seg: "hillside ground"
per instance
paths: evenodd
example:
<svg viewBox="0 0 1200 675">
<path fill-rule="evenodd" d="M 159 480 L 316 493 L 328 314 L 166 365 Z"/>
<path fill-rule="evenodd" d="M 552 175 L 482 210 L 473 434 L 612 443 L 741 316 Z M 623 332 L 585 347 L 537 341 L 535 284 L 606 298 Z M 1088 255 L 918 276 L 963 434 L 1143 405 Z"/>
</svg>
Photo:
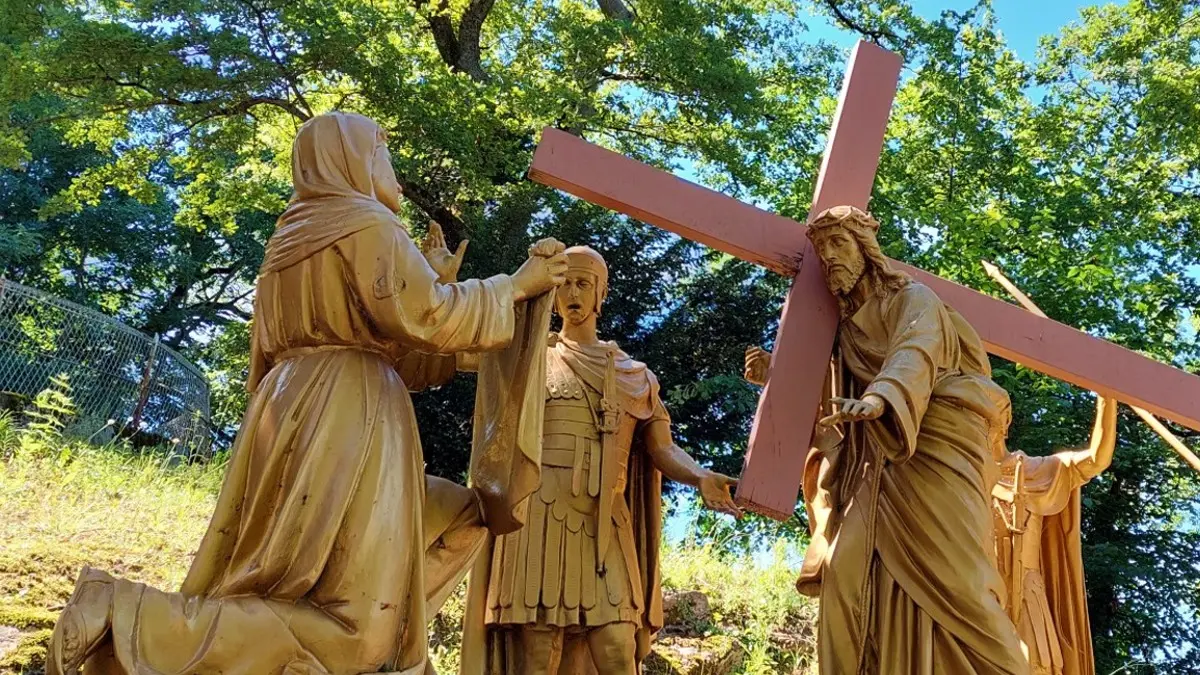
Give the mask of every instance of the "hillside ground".
<svg viewBox="0 0 1200 675">
<path fill-rule="evenodd" d="M 69 596 L 79 569 L 84 563 L 167 590 L 179 587 L 214 507 L 224 467 L 220 462 L 194 466 L 165 458 L 167 454 L 134 454 L 115 444 L 100 446 L 62 439 L 50 429 L 18 429 L 11 417 L 0 420 L 0 674 L 41 673 L 45 646 L 59 609 Z M 814 605 L 797 595 L 792 587 L 794 553 L 782 542 L 766 555 L 733 558 L 708 547 L 688 545 L 665 548 L 664 586 L 673 609 L 647 672 L 722 675 L 731 674 L 806 673 L 812 663 Z M 461 589 L 431 626 L 433 658 L 440 674 L 456 672 L 462 604 Z"/>
</svg>

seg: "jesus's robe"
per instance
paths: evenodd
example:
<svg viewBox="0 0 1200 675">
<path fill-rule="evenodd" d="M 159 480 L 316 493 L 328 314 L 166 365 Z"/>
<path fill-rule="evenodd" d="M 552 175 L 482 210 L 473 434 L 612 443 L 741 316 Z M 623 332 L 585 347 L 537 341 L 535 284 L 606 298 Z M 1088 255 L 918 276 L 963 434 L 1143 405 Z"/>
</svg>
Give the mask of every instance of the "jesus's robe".
<svg viewBox="0 0 1200 675">
<path fill-rule="evenodd" d="M 913 675 L 1028 674 L 1015 629 L 999 601 L 1004 587 L 992 555 L 988 437 L 1008 396 L 991 380 L 985 352 L 973 329 L 923 285 L 911 283 L 898 291 L 870 298 L 840 326 L 839 349 L 846 377 L 840 393 L 860 398 L 872 392 L 887 402 L 881 418 L 850 424 L 843 444 L 826 456 L 810 458 L 805 491 L 815 535 L 799 584 L 802 591 L 820 590 L 819 659 L 821 675 L 876 674 Z"/>
</svg>

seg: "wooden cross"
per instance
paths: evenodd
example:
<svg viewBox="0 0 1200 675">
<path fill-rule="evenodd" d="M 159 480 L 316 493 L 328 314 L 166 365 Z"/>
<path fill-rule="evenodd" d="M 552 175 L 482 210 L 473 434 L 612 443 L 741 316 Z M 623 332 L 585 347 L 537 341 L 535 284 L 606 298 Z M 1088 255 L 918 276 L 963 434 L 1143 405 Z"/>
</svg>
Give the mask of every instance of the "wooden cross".
<svg viewBox="0 0 1200 675">
<path fill-rule="evenodd" d="M 782 520 L 793 513 L 825 382 L 839 315 L 802 224 L 733 199 L 552 128 L 546 129 L 535 153 L 530 175 L 534 180 L 795 278 L 783 308 L 767 384 L 760 399 L 737 493 L 738 502 L 753 511 Z M 915 268 L 893 261 L 895 265 L 932 289 L 973 325 L 991 353 L 1200 430 L 1200 378 Z M 808 218 L 833 205 L 851 205 L 866 209 L 901 68 L 898 56 L 861 40 L 852 51 Z"/>
</svg>

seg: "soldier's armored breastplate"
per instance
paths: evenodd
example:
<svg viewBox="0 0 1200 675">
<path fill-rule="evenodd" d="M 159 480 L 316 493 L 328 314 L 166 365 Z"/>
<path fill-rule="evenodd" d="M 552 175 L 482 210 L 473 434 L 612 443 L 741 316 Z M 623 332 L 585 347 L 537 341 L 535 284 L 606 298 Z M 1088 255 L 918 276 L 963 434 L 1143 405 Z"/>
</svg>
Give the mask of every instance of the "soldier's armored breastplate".
<svg viewBox="0 0 1200 675">
<path fill-rule="evenodd" d="M 565 501 L 576 511 L 591 515 L 595 513 L 601 489 L 601 440 L 595 412 L 599 397 L 584 386 L 582 398 L 548 398 L 545 408 L 542 463 L 544 472 L 554 473 L 555 480 L 542 482 L 546 488 L 552 481 L 556 493 L 552 501 Z"/>
<path fill-rule="evenodd" d="M 491 624 L 545 623 L 552 626 L 600 626 L 617 622 L 642 623 L 644 596 L 631 515 L 624 496 L 635 418 L 609 406 L 602 406 L 601 393 L 586 384 L 575 372 L 551 360 L 547 381 L 543 428 L 541 485 L 530 506 L 528 523 L 521 530 L 496 539 L 486 621 Z M 615 433 L 601 433 L 606 423 Z"/>
</svg>

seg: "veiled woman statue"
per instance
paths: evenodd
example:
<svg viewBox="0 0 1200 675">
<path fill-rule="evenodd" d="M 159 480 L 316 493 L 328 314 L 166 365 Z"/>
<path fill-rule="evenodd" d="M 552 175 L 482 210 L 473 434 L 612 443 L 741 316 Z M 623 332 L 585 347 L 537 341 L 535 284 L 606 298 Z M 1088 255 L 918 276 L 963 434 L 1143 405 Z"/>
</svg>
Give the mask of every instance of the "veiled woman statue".
<svg viewBox="0 0 1200 675">
<path fill-rule="evenodd" d="M 51 639 L 47 673 L 153 674 L 220 673 L 224 675 L 422 673 L 427 669 L 426 619 L 466 571 L 466 563 L 483 542 L 479 502 L 468 489 L 424 475 L 423 454 L 408 390 L 425 384 L 432 361 L 457 352 L 499 350 L 512 341 L 519 313 L 513 306 L 561 284 L 567 266 L 561 245 L 540 247 L 547 255 L 532 256 L 516 274 L 455 283 L 457 258 L 439 245 L 420 252 L 396 215 L 401 197 L 380 126 L 360 115 L 333 113 L 313 118 L 300 129 L 292 150 L 294 194 L 270 241 L 257 285 L 249 387 L 253 394 L 236 442 L 213 518 L 180 592 L 168 593 L 85 568 Z"/>
</svg>

